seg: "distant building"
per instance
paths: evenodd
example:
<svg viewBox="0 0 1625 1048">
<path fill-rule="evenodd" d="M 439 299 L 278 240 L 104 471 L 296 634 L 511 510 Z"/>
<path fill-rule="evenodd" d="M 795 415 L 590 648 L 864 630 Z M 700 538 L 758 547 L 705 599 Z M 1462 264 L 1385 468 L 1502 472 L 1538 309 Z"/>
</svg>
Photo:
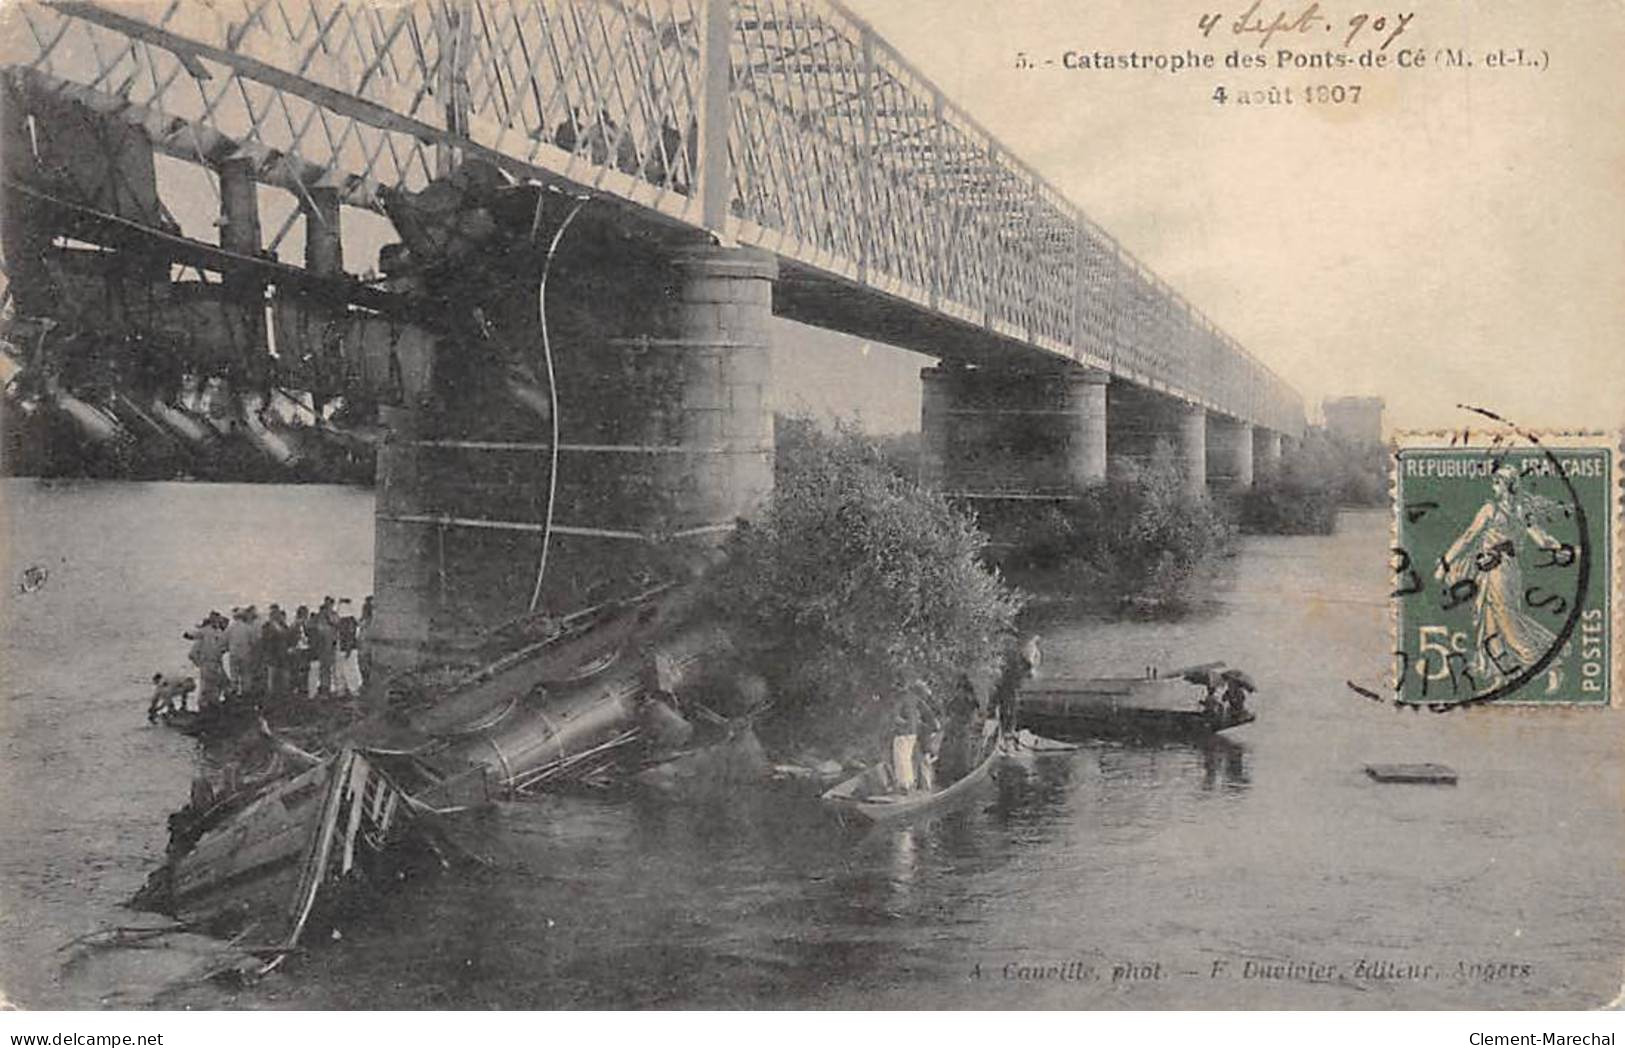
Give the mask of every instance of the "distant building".
<svg viewBox="0 0 1625 1048">
<path fill-rule="evenodd" d="M 1381 397 L 1358 397 L 1350 396 L 1324 400 L 1322 407 L 1327 428 L 1333 436 L 1352 444 L 1382 443 L 1383 438 L 1382 417 L 1385 405 Z"/>
</svg>

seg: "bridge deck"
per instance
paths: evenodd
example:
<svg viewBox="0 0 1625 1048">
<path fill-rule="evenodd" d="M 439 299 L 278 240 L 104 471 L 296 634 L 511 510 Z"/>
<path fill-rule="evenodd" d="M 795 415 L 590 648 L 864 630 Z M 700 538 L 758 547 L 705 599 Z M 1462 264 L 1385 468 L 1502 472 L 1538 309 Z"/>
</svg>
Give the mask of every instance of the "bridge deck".
<svg viewBox="0 0 1625 1048">
<path fill-rule="evenodd" d="M 385 5 L 319 0 L 180 0 L 144 7 L 66 0 L 50 6 L 26 1 L 8 8 L 0 58 L 16 89 L 64 94 L 140 128 L 159 151 L 207 165 L 229 157 L 252 160 L 257 179 L 302 193 L 313 187 L 336 189 L 347 204 L 376 208 L 388 188 L 421 189 L 460 154 L 488 160 L 515 177 L 561 182 L 622 203 L 647 219 L 698 229 L 773 252 L 788 263 L 790 311 L 837 326 L 848 316 L 856 327 L 944 354 L 990 333 L 982 353 L 1024 349 L 1101 368 L 1233 416 L 1293 434 L 1303 427 L 1302 399 L 950 101 L 865 24 L 832 0 L 430 0 Z M 911 317 L 930 338 L 910 339 Z"/>
</svg>

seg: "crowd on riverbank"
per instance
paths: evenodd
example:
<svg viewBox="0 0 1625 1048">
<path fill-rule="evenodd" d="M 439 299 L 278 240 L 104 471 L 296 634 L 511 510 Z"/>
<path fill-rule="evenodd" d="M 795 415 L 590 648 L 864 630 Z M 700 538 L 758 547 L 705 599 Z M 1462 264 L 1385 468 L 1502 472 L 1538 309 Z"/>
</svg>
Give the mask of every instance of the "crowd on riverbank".
<svg viewBox="0 0 1625 1048">
<path fill-rule="evenodd" d="M 314 612 L 308 605 L 298 605 L 291 622 L 281 605 L 272 603 L 262 619 L 257 606 L 233 607 L 230 618 L 213 610 L 182 637 L 192 642 L 187 657 L 198 676 L 154 674 L 154 693 L 147 713 L 150 722 L 162 713 L 184 709 L 194 689 L 199 713 L 226 705 L 273 706 L 359 694 L 372 673 L 368 641 L 373 621 L 373 597 L 366 597 L 358 614 L 352 613 L 349 598 L 324 597 Z"/>
</svg>

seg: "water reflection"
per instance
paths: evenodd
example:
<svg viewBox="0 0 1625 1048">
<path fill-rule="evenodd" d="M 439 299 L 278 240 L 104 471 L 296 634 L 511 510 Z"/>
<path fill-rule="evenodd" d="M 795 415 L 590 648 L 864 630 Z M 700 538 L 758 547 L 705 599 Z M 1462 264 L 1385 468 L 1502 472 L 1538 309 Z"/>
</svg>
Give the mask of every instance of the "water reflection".
<svg viewBox="0 0 1625 1048">
<path fill-rule="evenodd" d="M 905 826 L 891 834 L 886 857 L 889 868 L 891 884 L 899 901 L 907 901 L 909 890 L 919 873 L 920 861 L 920 847 L 915 826 Z"/>
<path fill-rule="evenodd" d="M 1248 787 L 1251 781 L 1248 769 L 1248 749 L 1245 744 L 1220 735 L 1216 735 L 1196 743 L 1201 755 L 1203 775 L 1202 788 L 1208 792 L 1220 787 L 1239 790 Z"/>
<path fill-rule="evenodd" d="M 1027 754 L 1003 761 L 993 775 L 998 787 L 997 798 L 989 808 L 998 823 L 1007 827 L 1037 825 L 1055 818 L 1067 807 L 1069 795 L 1073 790 L 1073 771 L 1076 753 L 1063 754 Z"/>
</svg>

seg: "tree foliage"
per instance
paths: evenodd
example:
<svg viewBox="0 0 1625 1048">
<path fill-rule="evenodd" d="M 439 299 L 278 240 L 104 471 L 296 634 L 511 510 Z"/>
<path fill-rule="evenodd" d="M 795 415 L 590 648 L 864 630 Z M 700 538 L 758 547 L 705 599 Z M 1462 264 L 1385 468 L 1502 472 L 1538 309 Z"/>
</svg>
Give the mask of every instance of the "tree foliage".
<svg viewBox="0 0 1625 1048">
<path fill-rule="evenodd" d="M 1387 495 L 1387 451 L 1379 444 L 1355 444 L 1342 439 L 1322 428 L 1313 428 L 1283 456 L 1279 476 L 1262 480 L 1242 501 L 1242 523 L 1251 532 L 1273 534 L 1330 534 L 1334 529 L 1338 506 L 1371 507 L 1384 505 Z"/>
<path fill-rule="evenodd" d="M 710 576 L 709 605 L 727 621 L 760 670 L 775 682 L 779 704 L 804 715 L 838 716 L 913 677 L 944 690 L 962 673 L 983 671 L 1012 627 L 1022 599 L 980 561 L 985 539 L 971 519 L 893 469 L 875 443 L 845 422 L 827 434 L 803 419 L 781 426 L 775 490 L 763 515 L 732 538 L 724 564 Z"/>
<path fill-rule="evenodd" d="M 1044 580 L 1044 589 L 1093 604 L 1165 611 L 1182 610 L 1199 597 L 1216 561 L 1231 550 L 1235 529 L 1225 511 L 1207 497 L 1189 495 L 1171 448 L 1163 442 L 1146 463 L 1126 463 L 1108 483 L 1087 490 L 1079 499 L 1036 509 L 1022 508 L 1026 519 L 1011 531 L 1013 565 L 1019 565 L 1018 578 Z"/>
</svg>

